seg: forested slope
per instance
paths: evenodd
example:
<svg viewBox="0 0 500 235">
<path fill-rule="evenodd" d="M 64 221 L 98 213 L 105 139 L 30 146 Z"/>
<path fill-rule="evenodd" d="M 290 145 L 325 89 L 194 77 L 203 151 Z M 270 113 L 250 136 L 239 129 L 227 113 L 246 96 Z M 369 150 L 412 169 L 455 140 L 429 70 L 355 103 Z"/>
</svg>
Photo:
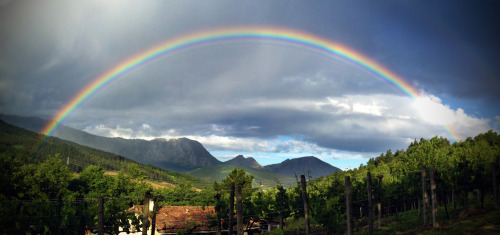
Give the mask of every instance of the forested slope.
<svg viewBox="0 0 500 235">
<path fill-rule="evenodd" d="M 115 171 L 128 170 L 131 175 L 141 175 L 146 178 L 153 180 L 166 181 L 170 183 L 176 184 L 182 181 L 190 181 L 196 183 L 199 179 L 188 175 L 162 169 L 154 166 L 141 164 L 121 156 L 105 152 L 53 137 L 47 137 L 6 123 L 0 120 L 0 153 L 6 156 L 14 157 L 25 164 L 36 164 L 45 161 L 48 157 L 56 155 L 63 160 L 72 171 L 79 172 L 91 165 L 100 165 L 106 170 Z"/>
<path fill-rule="evenodd" d="M 430 211 L 438 211 L 437 223 L 445 224 L 449 221 L 461 219 L 460 215 L 469 213 L 473 210 L 491 211 L 499 201 L 493 198 L 499 182 L 500 136 L 492 131 L 452 144 L 445 138 L 438 137 L 416 140 L 405 150 L 388 151 L 355 169 L 338 172 L 306 182 L 277 182 L 271 187 L 259 187 L 258 180 L 251 172 L 225 165 L 217 171 L 227 176 L 220 182 L 205 182 L 200 191 L 187 181 L 190 176 L 172 176 L 169 172 L 134 163 L 119 156 L 104 153 L 54 138 L 49 138 L 40 143 L 42 136 L 0 122 L 0 213 L 0 234 L 17 234 L 66 233 L 77 234 L 89 229 L 95 231 L 99 224 L 109 233 L 117 233 L 119 226 L 140 225 L 133 212 L 126 213 L 132 204 L 141 203 L 150 192 L 160 205 L 205 206 L 216 206 L 221 210 L 218 214 L 223 220 L 223 230 L 228 228 L 230 197 L 236 191 L 236 199 L 242 205 L 243 224 L 261 219 L 285 220 L 284 234 L 304 233 L 304 197 L 307 197 L 309 215 L 312 229 L 318 233 L 341 234 L 346 232 L 348 207 L 351 213 L 356 232 L 361 232 L 367 225 L 369 211 L 374 211 L 369 207 L 380 208 L 386 222 L 408 224 L 420 231 L 430 229 Z M 129 177 L 134 174 L 144 176 L 150 172 L 177 180 L 178 186 L 167 188 L 154 188 L 142 179 Z M 97 219 L 97 204 L 104 204 L 104 221 L 99 223 Z M 104 166 L 108 169 L 126 168 L 113 177 L 104 174 Z M 423 201 L 428 201 L 427 209 L 436 206 L 437 210 L 427 210 L 427 216 L 417 208 L 422 208 Z M 397 225 L 385 232 L 396 233 L 408 230 Z M 222 223 L 212 218 L 207 220 L 213 225 Z M 84 168 L 78 175 L 70 171 L 69 166 L 75 171 Z M 102 166 L 86 166 L 82 163 L 98 164 Z M 433 200 L 422 200 L 423 194 Z M 73 160 L 77 155 L 82 161 Z"/>
</svg>

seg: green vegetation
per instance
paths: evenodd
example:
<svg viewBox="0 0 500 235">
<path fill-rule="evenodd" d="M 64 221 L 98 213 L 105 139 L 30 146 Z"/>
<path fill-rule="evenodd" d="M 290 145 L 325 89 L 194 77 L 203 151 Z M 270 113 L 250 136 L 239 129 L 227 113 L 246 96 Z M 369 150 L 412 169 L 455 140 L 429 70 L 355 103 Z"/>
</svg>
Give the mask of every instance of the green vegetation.
<svg viewBox="0 0 500 235">
<path fill-rule="evenodd" d="M 292 178 L 279 174 L 274 173 L 266 170 L 260 170 L 254 169 L 247 167 L 238 167 L 230 165 L 216 165 L 200 168 L 187 172 L 187 174 L 191 175 L 198 178 L 210 180 L 214 180 L 220 183 L 233 169 L 238 168 L 243 169 L 247 173 L 254 176 L 253 186 L 256 187 L 262 186 L 267 188 L 275 186 L 276 179 L 282 182 L 296 182 Z"/>
<path fill-rule="evenodd" d="M 159 205 L 178 205 L 217 206 L 219 216 L 227 222 L 229 211 L 230 184 L 240 185 L 242 189 L 243 219 L 245 223 L 261 219 L 284 220 L 286 224 L 283 230 L 277 230 L 275 234 L 301 234 L 305 225 L 302 192 L 299 182 L 292 183 L 275 180 L 274 187 L 254 187 L 260 176 L 274 179 L 272 175 L 258 176 L 247 169 L 235 169 L 228 165 L 209 169 L 225 176 L 210 184 L 191 176 L 175 173 L 136 163 L 121 157 L 88 148 L 54 138 L 48 138 L 39 146 L 41 136 L 0 122 L 0 234 L 37 233 L 62 233 L 77 234 L 86 229 L 95 230 L 97 226 L 97 200 L 104 197 L 104 220 L 106 232 L 117 233 L 120 227 L 126 230 L 139 225 L 141 218 L 129 209 L 132 205 L 142 204 L 148 190 L 158 200 Z M 307 181 L 307 187 L 312 230 L 334 234 L 345 233 L 345 190 L 344 180 L 347 175 L 351 178 L 352 188 L 354 227 L 356 232 L 366 232 L 368 208 L 367 197 L 367 172 L 372 174 L 373 198 L 382 205 L 384 216 L 381 229 L 376 233 L 466 233 L 479 231 L 498 232 L 500 219 L 498 210 L 493 210 L 493 170 L 499 172 L 500 150 L 500 135 L 490 131 L 451 145 L 447 139 L 437 137 L 415 141 L 405 150 L 388 151 L 358 168 Z M 438 219 L 439 228 L 433 229 L 428 225 L 424 226 L 422 217 L 416 209 L 411 209 L 422 196 L 422 180 L 420 172 L 423 166 L 434 168 L 437 187 Z M 175 187 L 153 187 L 148 180 L 163 180 L 174 183 Z M 115 171 L 116 175 L 106 175 L 105 171 Z M 500 180 L 498 172 L 495 177 L 497 185 Z M 219 201 L 213 197 L 216 193 L 220 195 Z M 380 182 L 376 175 L 383 176 Z M 454 204 L 449 199 L 454 197 Z M 270 186 L 274 183 L 266 182 Z"/>
<path fill-rule="evenodd" d="M 80 172 L 87 167 L 93 165 L 98 165 L 109 171 L 118 171 L 125 169 L 133 178 L 140 177 L 154 181 L 163 181 L 173 184 L 177 184 L 181 182 L 192 182 L 195 186 L 207 184 L 206 182 L 190 175 L 165 170 L 154 166 L 141 164 L 124 157 L 76 144 L 72 142 L 50 137 L 46 137 L 8 124 L 0 120 L 0 152 L 5 155 L 15 158 L 26 164 L 38 164 L 45 161 L 48 157 L 57 154 L 60 159 L 65 163 L 71 171 Z"/>
</svg>

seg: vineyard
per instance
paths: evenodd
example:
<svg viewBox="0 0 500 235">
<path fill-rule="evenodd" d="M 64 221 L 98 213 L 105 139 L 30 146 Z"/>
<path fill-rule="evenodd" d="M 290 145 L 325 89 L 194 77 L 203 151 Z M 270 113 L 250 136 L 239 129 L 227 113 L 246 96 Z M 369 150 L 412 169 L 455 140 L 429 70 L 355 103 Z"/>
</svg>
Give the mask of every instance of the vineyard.
<svg viewBox="0 0 500 235">
<path fill-rule="evenodd" d="M 389 151 L 369 160 L 366 165 L 313 180 L 305 176 L 297 176 L 296 180 L 288 182 L 276 181 L 276 187 L 252 187 L 253 176 L 242 170 L 234 169 L 223 181 L 208 183 L 197 188 L 188 182 L 181 182 L 172 187 L 152 187 L 139 169 L 132 178 L 130 171 L 122 170 L 115 176 L 106 175 L 101 166 L 88 166 L 75 176 L 64 162 L 65 156 L 56 155 L 39 164 L 23 164 L 15 151 L 4 151 L 1 155 L 1 188 L 0 201 L 2 210 L 0 214 L 1 234 L 31 233 L 68 234 L 103 233 L 113 234 L 138 233 L 149 230 L 159 233 L 187 234 L 201 232 L 226 233 L 247 231 L 251 233 L 296 234 L 393 233 L 414 229 L 412 233 L 429 229 L 439 230 L 454 221 L 467 219 L 469 215 L 485 213 L 499 207 L 498 184 L 498 164 L 500 157 L 500 136 L 492 131 L 451 144 L 446 139 L 437 137 L 415 141 L 405 150 Z M 493 213 L 493 221 L 500 221 L 499 213 Z M 184 218 L 181 214 L 190 215 Z"/>
</svg>

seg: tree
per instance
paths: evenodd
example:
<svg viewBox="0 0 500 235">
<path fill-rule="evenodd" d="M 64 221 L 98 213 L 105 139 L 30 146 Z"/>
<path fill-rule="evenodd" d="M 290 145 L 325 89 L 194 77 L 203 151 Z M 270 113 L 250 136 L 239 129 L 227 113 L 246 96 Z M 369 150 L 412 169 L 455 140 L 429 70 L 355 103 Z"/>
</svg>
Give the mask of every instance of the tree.
<svg viewBox="0 0 500 235">
<path fill-rule="evenodd" d="M 231 189 L 231 185 L 234 184 L 235 188 L 240 189 L 241 194 L 239 194 L 237 190 L 237 198 L 242 200 L 238 200 L 238 208 L 242 208 L 243 200 L 247 200 L 252 194 L 252 190 L 251 187 L 254 176 L 252 175 L 247 175 L 243 169 L 239 169 L 235 168 L 225 179 L 223 179 L 221 184 L 214 182 L 214 190 L 221 192 L 229 192 Z M 243 219 L 243 211 L 240 211 L 237 215 L 240 222 L 238 223 L 241 227 L 243 222 L 244 221 L 240 221 Z"/>
</svg>

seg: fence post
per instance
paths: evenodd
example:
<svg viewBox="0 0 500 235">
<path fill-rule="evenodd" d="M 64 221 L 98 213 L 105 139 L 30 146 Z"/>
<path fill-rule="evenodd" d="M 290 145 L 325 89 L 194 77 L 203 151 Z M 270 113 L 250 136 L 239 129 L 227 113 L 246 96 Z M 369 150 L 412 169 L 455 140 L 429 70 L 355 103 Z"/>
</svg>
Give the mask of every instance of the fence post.
<svg viewBox="0 0 500 235">
<path fill-rule="evenodd" d="M 469 167 L 466 163 L 464 171 L 464 177 L 466 180 L 467 181 L 465 186 L 464 189 L 464 203 L 463 205 L 464 209 L 468 209 L 469 205 L 468 206 L 469 194 L 469 187 L 470 189 L 469 180 Z"/>
<path fill-rule="evenodd" d="M 379 193 L 377 202 L 378 216 L 378 227 L 380 230 L 381 226 L 381 220 L 382 212 L 381 199 L 382 187 L 382 181 L 383 175 L 377 175 L 377 177 L 379 181 Z"/>
<path fill-rule="evenodd" d="M 235 185 L 234 182 L 231 182 L 230 188 L 229 207 L 229 211 L 228 226 L 228 230 L 230 235 L 234 234 L 233 233 L 233 226 L 234 208 Z"/>
<path fill-rule="evenodd" d="M 156 216 L 158 208 L 157 201 L 158 203 L 157 197 L 154 197 L 153 200 L 153 211 L 151 227 L 151 235 L 155 235 L 156 225 Z"/>
<path fill-rule="evenodd" d="M 310 234 L 310 226 L 309 209 L 309 205 L 307 192 L 306 185 L 305 175 L 301 175 L 301 180 L 302 196 L 304 205 L 305 221 L 306 222 L 305 227 L 306 231 L 306 235 Z"/>
<path fill-rule="evenodd" d="M 283 230 L 284 220 L 283 216 L 283 212 L 285 204 L 284 199 L 285 190 L 284 189 L 281 185 L 277 187 L 279 195 L 279 200 L 278 204 L 280 208 L 279 215 L 280 220 L 279 221 L 279 228 Z"/>
<path fill-rule="evenodd" d="M 436 190 L 435 175 L 435 171 L 434 167 L 431 167 L 430 170 L 431 190 L 432 208 L 432 219 L 433 227 L 436 228 L 437 226 L 436 222 L 437 210 L 437 201 Z"/>
<path fill-rule="evenodd" d="M 215 211 L 217 216 L 216 225 L 216 233 L 217 235 L 221 235 L 221 220 L 220 211 L 221 207 L 220 204 L 220 199 L 221 195 L 217 193 L 214 195 L 215 201 L 216 199 Z"/>
<path fill-rule="evenodd" d="M 492 181 L 493 187 L 494 200 L 495 208 L 498 209 L 500 208 L 498 197 L 498 186 L 496 180 L 496 164 L 494 161 L 492 164 L 491 162 L 492 172 L 492 177 L 493 183 Z"/>
<path fill-rule="evenodd" d="M 428 224 L 427 223 L 428 217 L 427 211 L 428 197 L 426 186 L 426 167 L 424 166 L 422 166 L 421 174 L 422 176 L 422 188 L 423 196 L 422 195 L 423 202 L 423 211 L 424 225 Z"/>
<path fill-rule="evenodd" d="M 104 199 L 101 195 L 98 199 L 98 235 L 103 235 L 104 233 Z"/>
<path fill-rule="evenodd" d="M 373 233 L 373 210 L 372 191 L 372 182 L 371 173 L 369 172 L 367 172 L 367 177 L 368 203 L 368 208 L 369 226 L 369 234 L 372 235 Z"/>
<path fill-rule="evenodd" d="M 237 234 L 239 235 L 243 235 L 244 230 L 243 217 L 242 198 L 242 185 L 240 184 L 239 183 L 236 187 L 236 195 L 237 213 Z"/>
<path fill-rule="evenodd" d="M 143 214 L 142 229 L 142 235 L 146 235 L 148 234 L 147 231 L 149 227 L 149 196 L 150 192 L 148 191 L 147 191 L 144 198 Z"/>
<path fill-rule="evenodd" d="M 350 178 L 349 176 L 345 176 L 345 189 L 346 207 L 347 227 L 348 231 L 348 235 L 353 235 L 354 233 L 353 229 L 352 206 L 352 198 L 351 183 Z"/>
</svg>

